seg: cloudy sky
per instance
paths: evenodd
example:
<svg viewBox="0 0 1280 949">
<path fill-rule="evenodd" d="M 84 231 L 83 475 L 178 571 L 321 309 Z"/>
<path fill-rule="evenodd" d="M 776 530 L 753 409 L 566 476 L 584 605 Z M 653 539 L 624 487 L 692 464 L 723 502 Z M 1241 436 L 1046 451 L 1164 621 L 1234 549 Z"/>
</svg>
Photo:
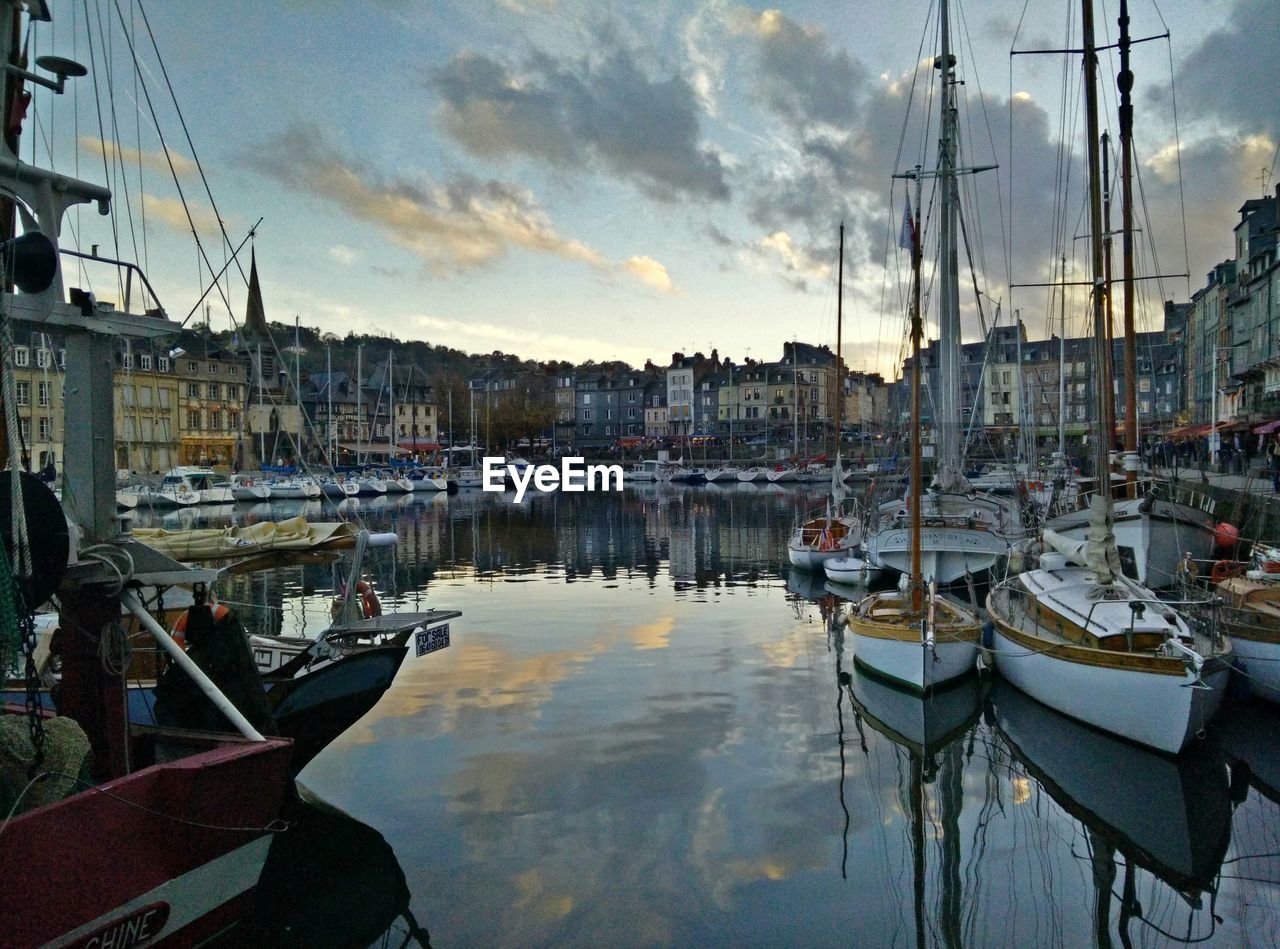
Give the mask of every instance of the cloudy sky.
<svg viewBox="0 0 1280 949">
<path fill-rule="evenodd" d="M 85 79 L 58 102 L 38 96 L 25 132 L 27 149 L 55 148 L 63 171 L 76 140 L 79 175 L 97 181 L 110 174 L 122 216 L 115 237 L 85 212 L 75 233 L 144 261 L 171 314 L 185 315 L 209 280 L 177 197 L 180 186 L 215 268 L 226 258 L 214 223 L 220 216 L 234 244 L 262 217 L 255 243 L 269 318 L 334 331 L 381 331 L 482 352 L 497 349 L 535 358 L 665 360 L 677 348 L 776 358 L 784 339 L 835 342 L 836 226 L 848 225 L 845 271 L 846 353 L 853 367 L 888 370 L 900 355 L 904 256 L 895 246 L 904 192 L 891 173 L 933 159 L 937 124 L 933 69 L 915 67 L 936 53 L 938 9 L 923 0 L 870 4 L 839 0 L 790 0 L 768 7 L 718 0 L 384 0 L 355 4 L 324 0 L 119 3 L 88 12 L 95 35 L 90 48 L 83 11 L 68 5 L 57 24 L 35 33 L 33 53 L 58 52 L 98 66 L 98 91 Z M 1140 325 L 1150 325 L 1160 296 L 1184 299 L 1230 250 L 1230 230 L 1241 201 L 1260 194 L 1280 136 L 1280 100 L 1259 77 L 1280 32 L 1280 3 L 1132 0 L 1134 36 L 1172 33 L 1135 50 L 1142 272 L 1192 275 L 1147 284 Z M 1079 45 L 1078 8 L 1064 0 L 989 0 L 951 6 L 959 61 L 963 160 L 1001 167 L 966 181 L 964 198 L 973 274 L 963 253 L 964 287 L 977 281 L 989 321 L 996 301 L 1021 311 L 1032 337 L 1044 336 L 1046 293 L 1007 287 L 1050 279 L 1056 255 L 1084 262 L 1079 64 L 1075 58 L 1011 56 L 1009 50 Z M 1116 0 L 1098 9 L 1100 42 L 1115 37 Z M 1114 52 L 1103 60 L 1104 106 L 1114 115 Z M 142 71 L 135 75 L 119 19 L 132 22 Z M 966 338 L 978 336 L 978 317 L 972 290 L 964 295 Z M 244 283 L 237 272 L 226 293 L 237 318 L 243 314 Z M 211 321 L 226 326 L 228 306 L 214 293 Z M 189 142 L 166 89 L 166 76 L 186 121 Z M 160 133 L 171 150 L 177 186 L 162 155 Z M 163 56 L 163 70 L 151 47 L 141 9 Z"/>
</svg>

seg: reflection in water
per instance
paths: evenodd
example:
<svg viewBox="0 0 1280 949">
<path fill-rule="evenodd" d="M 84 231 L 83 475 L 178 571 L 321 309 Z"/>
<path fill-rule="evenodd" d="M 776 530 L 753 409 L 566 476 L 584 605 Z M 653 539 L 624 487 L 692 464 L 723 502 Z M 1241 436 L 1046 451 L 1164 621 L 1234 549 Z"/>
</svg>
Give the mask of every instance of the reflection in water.
<svg viewBox="0 0 1280 949">
<path fill-rule="evenodd" d="M 274 836 L 256 888 L 250 893 L 248 911 L 219 942 L 228 946 L 356 947 L 377 944 L 390 946 L 431 945 L 427 930 L 414 918 L 404 874 L 392 848 L 378 831 L 303 792 L 303 799 L 288 806 L 284 815 L 288 827 Z"/>
<path fill-rule="evenodd" d="M 398 547 L 369 550 L 366 562 L 386 607 L 462 609 L 448 649 L 405 662 L 384 700 L 308 766 L 304 781 L 381 836 L 348 847 L 353 856 L 393 850 L 412 914 L 447 946 L 751 945 L 1027 945 L 1280 943 L 1280 760 L 1275 708 L 1258 707 L 1254 721 L 1228 707 L 1206 742 L 1177 763 L 1111 741 L 1002 689 L 984 706 L 976 678 L 925 700 L 904 696 L 855 669 L 851 645 L 829 621 L 862 590 L 836 590 L 790 570 L 784 548 L 793 518 L 813 500 L 795 491 L 709 487 L 663 487 L 612 495 L 535 495 L 517 507 L 508 495 L 409 496 L 350 507 L 373 529 L 397 532 Z M 338 564 L 314 563 L 224 578 L 218 588 L 258 629 L 317 632 L 326 622 Z M 270 506 L 191 516 L 202 526 L 298 513 L 298 506 Z"/>
</svg>

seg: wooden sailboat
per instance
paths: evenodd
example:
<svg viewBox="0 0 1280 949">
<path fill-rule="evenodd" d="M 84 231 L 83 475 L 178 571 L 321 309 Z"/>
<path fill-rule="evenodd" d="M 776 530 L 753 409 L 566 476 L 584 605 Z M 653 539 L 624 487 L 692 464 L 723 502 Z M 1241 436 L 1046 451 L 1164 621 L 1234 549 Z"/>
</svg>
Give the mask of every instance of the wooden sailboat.
<svg viewBox="0 0 1280 949">
<path fill-rule="evenodd" d="M 996 166 L 957 167 L 957 142 L 954 68 L 957 61 L 950 44 L 948 4 L 944 0 L 939 7 L 941 49 L 934 66 L 940 70 L 941 131 L 936 171 L 928 174 L 939 181 L 939 362 L 940 378 L 934 415 L 936 466 L 932 485 L 916 499 L 915 505 L 894 499 L 880 508 L 880 522 L 867 534 L 867 554 L 874 563 L 904 573 L 916 569 L 913 529 L 910 524 L 912 507 L 923 504 L 925 519 L 920 529 L 923 558 L 918 565 L 924 578 L 945 585 L 987 570 L 1008 553 L 1009 541 L 1023 536 L 1021 513 L 1013 500 L 976 491 L 963 475 L 961 454 L 960 343 L 957 222 L 959 211 L 957 180 L 960 175 L 976 173 Z M 913 379 L 925 370 L 917 351 L 912 360 Z M 921 415 L 913 416 L 913 424 L 919 426 Z"/>
<path fill-rule="evenodd" d="M 1156 750 L 1176 754 L 1205 726 L 1220 704 L 1230 669 L 1223 658 L 1230 654 L 1230 643 L 1214 629 L 1191 629 L 1172 603 L 1162 602 L 1148 589 L 1122 575 L 1112 527 L 1111 492 L 1095 494 L 1088 538 L 1074 542 L 1047 530 L 1043 538 L 1056 552 L 1043 555 L 1038 568 L 1012 577 L 992 589 L 986 604 L 992 623 L 997 666 L 1002 675 L 1027 694 L 1067 715 Z M 1090 219 L 1094 284 L 1094 358 L 1097 366 L 1110 356 L 1105 331 L 1105 296 L 1109 289 L 1104 279 L 1096 80 L 1097 63 L 1092 6 L 1087 0 L 1082 4 Z M 1102 421 L 1095 418 L 1093 437 L 1098 472 L 1108 471 L 1108 444 Z M 1100 401 L 1111 396 L 1103 372 L 1094 373 Z"/>
<path fill-rule="evenodd" d="M 839 229 L 839 257 L 837 281 L 837 344 L 835 358 L 836 391 L 834 421 L 837 447 L 829 494 L 824 508 L 807 514 L 796 526 L 788 542 L 788 557 L 792 566 L 805 570 L 822 571 L 825 561 L 849 556 L 858 550 L 863 534 L 862 521 L 856 509 L 848 511 L 840 452 L 841 404 L 843 400 L 843 378 L 841 353 L 842 333 L 842 303 L 844 226 L 842 222 Z"/>
<path fill-rule="evenodd" d="M 921 570 L 922 503 L 922 469 L 920 429 L 921 386 L 919 372 L 912 372 L 910 444 L 911 472 L 909 495 L 910 519 L 910 566 L 901 590 L 871 594 L 858 603 L 847 622 L 854 639 L 855 660 L 870 669 L 912 689 L 924 691 L 971 673 L 975 667 L 981 636 L 981 626 L 974 613 L 938 595 L 935 583 L 927 585 Z M 922 330 L 920 275 L 921 248 L 918 218 L 910 219 L 912 256 L 911 345 L 914 366 L 919 366 Z M 916 214 L 924 171 L 918 167 L 905 175 L 916 182 Z"/>
<path fill-rule="evenodd" d="M 1122 0 L 1119 13 L 1119 120 L 1121 153 L 1122 239 L 1124 443 L 1123 464 L 1125 474 L 1124 497 L 1113 504 L 1112 518 L 1123 571 L 1148 588 L 1161 589 L 1175 584 L 1182 559 L 1188 552 L 1197 561 L 1211 558 L 1215 545 L 1214 501 L 1206 497 L 1182 496 L 1183 492 L 1172 492 L 1158 483 L 1150 484 L 1145 492 L 1140 492 L 1137 479 L 1139 465 L 1136 384 L 1137 367 L 1134 286 L 1132 163 L 1133 106 L 1130 100 L 1134 76 L 1128 67 L 1131 43 L 1127 1 Z M 1083 538 L 1088 530 L 1088 508 L 1084 505 L 1078 511 L 1066 512 L 1048 523 L 1052 529 L 1067 536 Z M 1099 471 L 1099 485 L 1111 492 L 1110 465 Z M 1108 196 L 1104 200 L 1103 234 L 1110 235 Z M 1104 270 L 1110 273 L 1110 237 L 1105 237 Z M 1111 388 L 1109 383 L 1101 406 L 1111 414 Z M 1108 348 L 1103 374 L 1110 375 L 1112 349 Z M 1103 188 L 1108 187 L 1105 150 L 1103 154 Z M 1105 436 L 1109 446 L 1114 433 L 1109 422 Z"/>
<path fill-rule="evenodd" d="M 1238 672 L 1244 676 L 1253 694 L 1272 702 L 1280 702 L 1280 548 L 1255 545 L 1252 563 L 1249 568 L 1224 562 L 1215 567 L 1214 592 L 1223 600 L 1222 611 L 1223 626 L 1232 643 Z"/>
</svg>

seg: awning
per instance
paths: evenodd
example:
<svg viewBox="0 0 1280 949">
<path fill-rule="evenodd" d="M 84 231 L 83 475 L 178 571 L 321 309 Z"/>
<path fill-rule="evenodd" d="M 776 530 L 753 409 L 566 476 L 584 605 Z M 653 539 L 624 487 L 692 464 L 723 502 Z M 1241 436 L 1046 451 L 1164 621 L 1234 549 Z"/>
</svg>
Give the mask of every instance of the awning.
<svg viewBox="0 0 1280 949">
<path fill-rule="evenodd" d="M 400 448 L 410 452 L 417 451 L 437 451 L 441 448 L 440 444 L 433 440 L 422 437 L 413 437 L 399 440 L 397 444 Z"/>
<path fill-rule="evenodd" d="M 1280 419 L 1275 419 L 1254 427 L 1252 430 L 1255 434 L 1271 434 L 1280 429 Z"/>
<path fill-rule="evenodd" d="M 628 448 L 636 447 L 640 445 L 645 441 L 644 437 L 628 436 L 630 437 L 619 437 L 618 442 L 621 447 Z"/>
<path fill-rule="evenodd" d="M 1169 437 L 1175 439 L 1183 439 L 1202 436 L 1208 434 L 1212 428 L 1212 423 L 1201 423 L 1170 431 Z"/>
</svg>

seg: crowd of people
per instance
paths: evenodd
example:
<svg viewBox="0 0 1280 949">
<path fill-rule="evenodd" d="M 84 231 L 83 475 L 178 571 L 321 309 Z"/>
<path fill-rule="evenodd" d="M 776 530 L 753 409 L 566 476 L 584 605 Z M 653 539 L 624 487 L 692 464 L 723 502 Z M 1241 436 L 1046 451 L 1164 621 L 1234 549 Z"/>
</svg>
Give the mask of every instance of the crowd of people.
<svg viewBox="0 0 1280 949">
<path fill-rule="evenodd" d="M 1211 462 L 1212 453 L 1210 439 L 1207 435 L 1176 440 L 1165 437 L 1150 436 L 1140 447 L 1144 464 L 1153 469 L 1191 468 L 1206 472 L 1214 469 L 1219 473 L 1247 476 L 1264 474 L 1271 477 L 1274 492 L 1280 493 L 1280 432 L 1264 435 L 1246 431 L 1219 434 L 1219 446 L 1216 468 Z"/>
</svg>

